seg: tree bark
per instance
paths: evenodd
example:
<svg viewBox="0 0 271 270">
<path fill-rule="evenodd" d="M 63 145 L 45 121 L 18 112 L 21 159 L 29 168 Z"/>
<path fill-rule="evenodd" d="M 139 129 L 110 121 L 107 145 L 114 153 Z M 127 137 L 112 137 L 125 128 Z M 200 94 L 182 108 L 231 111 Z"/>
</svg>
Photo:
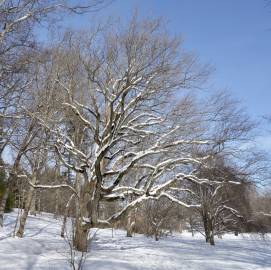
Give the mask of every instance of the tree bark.
<svg viewBox="0 0 271 270">
<path fill-rule="evenodd" d="M 64 237 L 65 231 L 67 220 L 68 214 L 69 216 L 70 205 L 74 197 L 74 193 L 70 198 L 66 205 L 65 211 L 64 215 L 63 220 L 61 231 L 61 237 Z"/>
<path fill-rule="evenodd" d="M 209 241 L 210 245 L 215 245 L 214 236 L 214 231 L 213 220 L 209 219 L 208 218 L 208 223 L 209 237 Z"/>
<path fill-rule="evenodd" d="M 24 233 L 24 230 L 26 222 L 30 208 L 32 203 L 34 193 L 34 189 L 35 188 L 31 187 L 30 188 L 25 205 L 23 213 L 20 219 L 20 221 L 19 228 L 16 234 L 16 236 L 22 238 Z"/>
<path fill-rule="evenodd" d="M 58 189 L 54 192 L 56 192 L 55 201 L 55 210 L 54 217 L 56 220 L 59 214 L 59 200 L 60 196 L 59 193 L 59 189 Z"/>
<path fill-rule="evenodd" d="M 20 219 L 19 229 L 18 230 L 16 234 L 16 236 L 22 238 L 24 233 L 24 230 L 29 211 L 33 211 L 33 204 L 34 206 L 34 212 L 35 210 L 35 191 L 34 187 L 30 186 L 27 196 L 26 202 L 25 204 L 23 213 Z M 33 185 L 34 184 L 35 185 L 37 181 L 37 173 L 35 172 L 34 171 L 32 177 L 31 181 Z M 33 201 L 34 199 L 34 203 Z"/>
<path fill-rule="evenodd" d="M 63 221 L 61 229 L 61 236 L 63 239 L 65 235 L 65 231 L 67 220 L 67 215 L 69 215 L 65 213 L 63 219 Z"/>
<path fill-rule="evenodd" d="M 33 190 L 31 203 L 30 206 L 30 214 L 36 216 L 36 190 Z"/>
<path fill-rule="evenodd" d="M 41 191 L 39 191 L 38 194 L 38 204 L 37 209 L 39 216 L 41 213 Z"/>
<path fill-rule="evenodd" d="M 214 239 L 214 235 L 212 232 L 210 235 L 210 245 L 213 245 L 214 247 L 215 243 Z"/>
<path fill-rule="evenodd" d="M 73 240 L 73 245 L 76 250 L 83 252 L 87 252 L 88 244 L 88 235 L 90 227 L 91 226 L 85 226 L 86 218 L 87 220 L 88 218 L 91 223 L 93 222 L 92 212 L 95 207 L 90 204 L 94 202 L 91 199 L 92 190 L 91 187 L 87 181 L 85 181 L 85 183 L 82 187 L 80 184 L 80 175 L 78 175 L 77 184 L 77 190 L 78 194 L 80 194 L 78 211 L 76 214 L 76 220 L 74 233 Z"/>
<path fill-rule="evenodd" d="M 156 232 L 155 235 L 155 241 L 158 241 L 160 237 L 160 233 L 158 232 Z"/>
<path fill-rule="evenodd" d="M 8 184 L 7 188 L 6 188 L 0 204 L 0 226 L 3 227 L 4 217 L 4 213 L 6 205 L 6 204 L 8 197 L 10 189 L 9 185 Z"/>
<path fill-rule="evenodd" d="M 131 211 L 128 215 L 126 229 L 127 233 L 126 236 L 128 237 L 132 237 L 133 230 L 132 226 L 133 228 L 132 224 Z"/>
<path fill-rule="evenodd" d="M 205 237 L 206 243 L 209 243 L 210 241 L 210 232 L 208 219 L 207 215 L 203 215 L 203 224 L 205 233 Z"/>
<path fill-rule="evenodd" d="M 89 230 L 82 226 L 82 223 L 80 219 L 76 219 L 75 229 L 74 234 L 73 245 L 75 249 L 81 252 L 87 252 L 88 248 L 88 236 Z"/>
<path fill-rule="evenodd" d="M 192 237 L 194 237 L 194 230 L 193 225 L 192 218 L 190 215 L 189 220 L 190 226 Z M 181 228 L 182 223 L 181 225 L 180 223 L 180 231 L 182 231 Z"/>
</svg>

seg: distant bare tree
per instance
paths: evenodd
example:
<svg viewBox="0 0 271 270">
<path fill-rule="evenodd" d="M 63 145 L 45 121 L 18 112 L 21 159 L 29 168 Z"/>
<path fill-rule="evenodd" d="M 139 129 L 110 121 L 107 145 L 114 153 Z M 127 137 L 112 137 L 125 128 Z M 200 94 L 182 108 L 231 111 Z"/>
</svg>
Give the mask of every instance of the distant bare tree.
<svg viewBox="0 0 271 270">
<path fill-rule="evenodd" d="M 0 124 L 0 154 L 2 158 L 4 152 L 7 147 L 11 147 L 11 142 L 14 138 L 14 134 L 18 131 L 18 126 L 22 119 L 26 117 L 23 105 L 29 97 L 26 90 L 35 78 L 33 71 L 33 62 L 38 61 L 33 55 L 37 47 L 36 40 L 34 36 L 34 30 L 37 24 L 48 23 L 52 19 L 57 19 L 62 14 L 72 13 L 77 14 L 98 10 L 111 1 L 100 0 L 78 1 L 74 5 L 73 1 L 65 0 L 32 0 L 28 1 L 14 0 L 0 0 L 0 24 L 1 28 L 0 33 Z M 32 140 L 35 132 L 33 130 L 36 125 L 36 119 L 29 120 L 29 128 L 25 135 L 22 134 L 21 137 L 25 136 L 21 142 L 21 146 L 18 146 L 14 164 L 8 169 L 5 163 L 4 168 L 7 172 L 5 182 L 8 186 L 5 192 L 9 193 L 11 182 L 10 181 L 14 176 L 19 165 L 22 156 Z M 0 206 L 0 224 L 2 227 L 3 219 L 3 212 L 8 194 L 4 194 Z"/>
<path fill-rule="evenodd" d="M 28 174 L 28 168 L 25 169 L 24 172 L 27 176 L 28 180 L 27 179 L 26 184 L 31 183 L 28 190 L 25 203 L 23 212 L 20 218 L 19 228 L 16 234 L 17 237 L 23 237 L 25 224 L 30 210 L 32 211 L 32 215 L 35 211 L 35 186 L 39 184 L 39 178 L 41 174 L 41 170 L 44 169 L 46 163 L 48 158 L 48 151 L 47 146 L 49 138 L 46 136 L 42 138 L 42 132 L 39 132 L 34 145 L 33 143 L 31 149 L 24 154 L 24 156 L 30 168 L 30 172 Z"/>
<path fill-rule="evenodd" d="M 166 236 L 176 230 L 180 222 L 178 212 L 178 207 L 171 201 L 167 199 L 161 199 L 158 201 L 152 201 L 150 200 L 142 204 L 142 205 L 138 211 L 138 216 L 136 217 L 137 221 L 134 227 L 138 228 L 139 232 L 143 233 L 148 236 L 153 236 L 157 242 L 161 237 Z"/>
<path fill-rule="evenodd" d="M 246 218 L 242 215 L 231 197 L 235 190 L 241 192 L 246 192 L 246 189 L 238 189 L 247 181 L 256 181 L 256 177 L 259 172 L 266 169 L 261 156 L 254 153 L 249 145 L 255 125 L 242 110 L 237 102 L 224 93 L 218 93 L 205 104 L 201 114 L 203 126 L 202 132 L 213 142 L 210 148 L 206 148 L 203 153 L 197 153 L 204 156 L 209 152 L 209 158 L 202 163 L 194 167 L 195 173 L 202 181 L 200 185 L 188 183 L 187 187 L 192 190 L 189 196 L 193 202 L 201 205 L 199 208 L 195 209 L 201 217 L 206 241 L 214 246 L 214 236 L 239 226 L 236 225 Z M 236 192 L 240 197 L 243 194 Z"/>
</svg>

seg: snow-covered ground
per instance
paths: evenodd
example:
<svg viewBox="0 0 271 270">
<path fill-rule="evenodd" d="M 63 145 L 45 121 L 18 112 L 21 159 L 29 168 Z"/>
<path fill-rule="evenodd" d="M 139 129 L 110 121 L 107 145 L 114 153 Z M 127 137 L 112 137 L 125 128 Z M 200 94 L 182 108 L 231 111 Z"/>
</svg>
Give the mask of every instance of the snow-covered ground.
<svg viewBox="0 0 271 270">
<path fill-rule="evenodd" d="M 223 239 L 217 239 L 216 246 L 212 247 L 206 244 L 201 236 L 197 235 L 193 237 L 188 233 L 178 234 L 161 240 L 157 242 L 153 239 L 138 235 L 132 238 L 126 238 L 125 232 L 120 230 L 115 231 L 112 238 L 112 230 L 98 230 L 91 243 L 91 251 L 87 257 L 84 269 L 103 270 L 137 270 L 148 269 L 163 270 L 161 269 L 180 270 L 212 270 L 241 269 L 248 270 L 271 269 L 271 239 L 261 240 L 258 236 L 246 235 L 236 237 L 229 234 L 224 236 Z M 61 220 L 56 221 L 50 215 L 46 214 L 36 217 L 30 216 L 27 222 L 25 237 L 21 239 L 11 237 L 13 230 L 16 212 L 5 216 L 5 225 L 4 229 L 0 229 L 0 269 L 20 270 L 31 269 L 37 270 L 44 269 L 70 269 L 69 263 L 68 244 L 59 236 Z"/>
</svg>

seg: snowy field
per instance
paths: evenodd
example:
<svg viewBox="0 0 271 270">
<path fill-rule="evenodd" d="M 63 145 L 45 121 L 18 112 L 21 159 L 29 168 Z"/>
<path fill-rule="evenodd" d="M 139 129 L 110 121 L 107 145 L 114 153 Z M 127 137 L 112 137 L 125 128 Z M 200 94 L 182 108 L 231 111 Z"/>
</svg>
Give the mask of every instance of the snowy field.
<svg viewBox="0 0 271 270">
<path fill-rule="evenodd" d="M 221 239 L 217 239 L 216 246 L 212 247 L 206 244 L 200 234 L 193 237 L 188 233 L 180 234 L 163 239 L 157 242 L 150 238 L 138 235 L 132 238 L 125 238 L 125 231 L 115 231 L 112 238 L 112 230 L 98 230 L 91 243 L 91 251 L 87 257 L 84 269 L 105 270 L 121 270 L 126 269 L 131 270 L 152 269 L 159 270 L 164 269 L 177 270 L 210 270 L 241 269 L 248 270 L 271 269 L 271 239 L 261 240 L 258 236 L 246 235 L 236 237 L 233 235 L 226 235 Z M 20 270 L 31 269 L 35 270 L 46 269 L 70 269 L 69 262 L 69 257 L 67 249 L 67 243 L 59 236 L 61 220 L 56 222 L 49 214 L 35 217 L 30 216 L 27 223 L 25 238 L 21 239 L 11 237 L 16 216 L 14 213 L 5 216 L 5 228 L 0 230 L 0 269 Z"/>
</svg>

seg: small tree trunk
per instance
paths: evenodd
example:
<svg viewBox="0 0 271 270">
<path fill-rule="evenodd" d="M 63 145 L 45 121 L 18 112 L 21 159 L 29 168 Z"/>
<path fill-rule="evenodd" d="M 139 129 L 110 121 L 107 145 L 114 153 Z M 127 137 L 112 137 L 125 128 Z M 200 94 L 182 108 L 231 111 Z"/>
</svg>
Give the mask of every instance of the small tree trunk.
<svg viewBox="0 0 271 270">
<path fill-rule="evenodd" d="M 67 215 L 64 215 L 63 221 L 61 229 L 61 237 L 64 238 L 66 225 L 67 221 Z"/>
<path fill-rule="evenodd" d="M 41 191 L 39 191 L 38 194 L 38 209 L 37 209 L 39 216 L 41 213 Z"/>
<path fill-rule="evenodd" d="M 129 227 L 129 229 L 127 229 L 127 232 L 126 237 L 132 237 L 132 231 Z"/>
<path fill-rule="evenodd" d="M 155 240 L 158 241 L 161 235 L 161 233 L 159 225 L 155 228 Z"/>
<path fill-rule="evenodd" d="M 57 219 L 57 218 L 59 214 L 59 197 L 60 197 L 59 193 L 59 189 L 57 189 L 56 191 L 56 195 L 55 199 L 56 197 L 55 208 L 54 218 Z"/>
<path fill-rule="evenodd" d="M 0 226 L 3 227 L 4 217 L 4 213 L 6 205 L 6 204 L 8 197 L 10 189 L 9 186 L 5 189 L 4 194 L 4 196 L 3 194 L 2 200 L 0 204 Z"/>
<path fill-rule="evenodd" d="M 190 215 L 189 219 L 190 227 L 192 235 L 193 238 L 194 236 L 194 230 L 193 225 L 192 218 Z"/>
<path fill-rule="evenodd" d="M 214 237 L 213 233 L 211 233 L 210 238 L 210 245 L 214 245 L 213 246 L 215 245 Z"/>
<path fill-rule="evenodd" d="M 30 214 L 36 216 L 36 192 L 37 191 L 33 190 L 31 203 L 30 206 Z M 36 180 L 35 182 L 32 183 L 35 184 L 36 184 Z"/>
<path fill-rule="evenodd" d="M 203 222 L 205 234 L 205 238 L 207 244 L 208 243 L 210 242 L 210 230 L 208 224 L 208 218 L 207 216 L 203 216 Z"/>
<path fill-rule="evenodd" d="M 126 236 L 128 237 L 132 237 L 132 232 L 133 232 L 132 228 L 133 230 L 132 226 L 131 215 L 131 211 L 128 215 L 126 229 L 127 233 Z"/>
<path fill-rule="evenodd" d="M 26 221 L 30 208 L 32 202 L 33 196 L 34 191 L 32 187 L 31 189 L 33 190 L 30 190 L 28 195 L 27 197 L 27 201 L 26 201 L 24 210 L 22 215 L 20 219 L 20 223 L 19 228 L 16 234 L 16 236 L 21 237 L 23 237 L 24 231 L 24 229 Z"/>
<path fill-rule="evenodd" d="M 69 214 L 70 205 L 73 199 L 73 198 L 75 195 L 73 194 L 70 198 L 66 205 L 65 210 L 63 221 L 61 231 L 61 237 L 64 237 L 65 231 L 67 220 L 67 218 Z"/>
<path fill-rule="evenodd" d="M 18 230 L 16 234 L 16 236 L 21 238 L 23 237 L 25 225 L 28 215 L 32 202 L 34 192 L 34 188 L 30 187 L 29 193 L 28 194 L 27 201 L 26 201 L 23 213 L 20 219 L 19 229 Z"/>
<path fill-rule="evenodd" d="M 208 225 L 209 229 L 210 237 L 210 245 L 215 245 L 214 236 L 214 230 L 213 221 L 209 219 Z"/>
<path fill-rule="evenodd" d="M 25 224 L 29 213 L 30 209 L 33 208 L 33 199 L 35 200 L 35 196 L 34 198 L 35 193 L 35 189 L 31 186 L 30 187 L 27 196 L 26 202 L 25 204 L 23 213 L 20 219 L 20 221 L 19 228 L 16 234 L 16 236 L 22 238 L 24 233 Z M 36 176 L 36 172 L 34 172 L 31 180 L 32 184 L 36 185 L 36 180 L 37 180 Z M 34 203 L 35 206 L 35 201 Z M 32 210 L 33 212 L 33 209 Z"/>
<path fill-rule="evenodd" d="M 18 220 L 20 216 L 21 212 L 21 210 L 18 206 L 18 210 L 16 219 L 13 232 L 13 237 L 15 237 L 15 233 L 17 228 Z"/>
</svg>

